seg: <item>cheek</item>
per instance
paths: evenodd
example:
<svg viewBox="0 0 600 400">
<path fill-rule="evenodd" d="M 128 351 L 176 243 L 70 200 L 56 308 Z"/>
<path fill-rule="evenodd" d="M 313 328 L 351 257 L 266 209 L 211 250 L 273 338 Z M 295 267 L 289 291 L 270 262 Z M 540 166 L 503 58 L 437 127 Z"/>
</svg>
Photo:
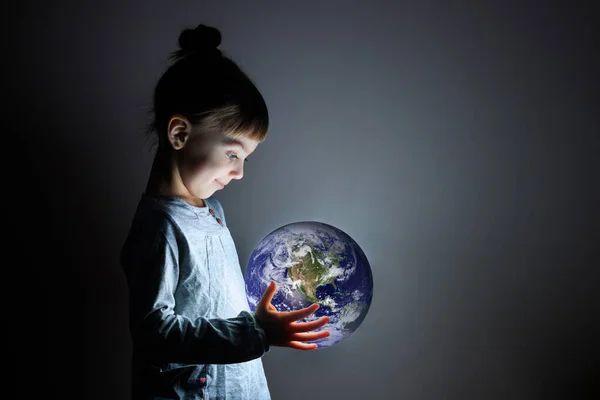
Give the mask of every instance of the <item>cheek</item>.
<svg viewBox="0 0 600 400">
<path fill-rule="evenodd" d="M 198 178 L 202 175 L 202 171 L 206 169 L 207 160 L 206 157 L 199 156 L 195 156 L 191 154 L 187 154 L 178 160 L 178 167 L 181 178 L 183 182 L 188 188 L 196 182 Z"/>
<path fill-rule="evenodd" d="M 183 155 L 181 162 L 186 170 L 188 174 L 195 175 L 200 173 L 204 170 L 213 168 L 216 161 L 214 154 L 204 152 L 200 149 L 192 149 Z"/>
<path fill-rule="evenodd" d="M 184 164 L 182 170 L 182 177 L 186 183 L 195 186 L 206 184 L 210 181 L 220 176 L 226 168 L 225 163 L 220 162 L 213 157 L 198 157 L 194 158 L 188 158 Z"/>
<path fill-rule="evenodd" d="M 193 177 L 197 175 L 206 168 L 207 160 L 200 158 L 194 158 L 188 157 L 179 163 L 179 168 L 181 172 L 182 177 L 189 179 L 193 179 Z"/>
</svg>

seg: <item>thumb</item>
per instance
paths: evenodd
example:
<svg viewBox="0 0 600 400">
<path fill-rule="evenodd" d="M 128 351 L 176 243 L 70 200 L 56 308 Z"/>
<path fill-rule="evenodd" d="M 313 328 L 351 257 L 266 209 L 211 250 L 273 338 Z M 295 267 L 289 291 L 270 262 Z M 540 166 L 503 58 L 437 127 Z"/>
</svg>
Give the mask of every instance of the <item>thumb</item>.
<svg viewBox="0 0 600 400">
<path fill-rule="evenodd" d="M 260 301 L 259 302 L 259 306 L 264 308 L 268 308 L 268 306 L 270 303 L 276 291 L 276 283 L 272 280 L 265 290 Z"/>
</svg>

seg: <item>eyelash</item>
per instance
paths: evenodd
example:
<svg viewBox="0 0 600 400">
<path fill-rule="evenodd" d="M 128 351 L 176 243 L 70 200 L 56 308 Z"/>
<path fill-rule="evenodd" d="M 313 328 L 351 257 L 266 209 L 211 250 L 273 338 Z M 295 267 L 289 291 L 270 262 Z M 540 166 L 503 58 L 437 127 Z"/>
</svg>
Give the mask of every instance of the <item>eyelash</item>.
<svg viewBox="0 0 600 400">
<path fill-rule="evenodd" d="M 228 159 L 233 160 L 231 159 L 236 158 L 237 160 L 238 156 L 236 154 L 232 153 L 227 153 L 226 155 Z M 248 160 L 248 158 L 247 158 L 243 161 L 247 162 Z M 232 157 L 229 156 L 234 156 Z"/>
</svg>

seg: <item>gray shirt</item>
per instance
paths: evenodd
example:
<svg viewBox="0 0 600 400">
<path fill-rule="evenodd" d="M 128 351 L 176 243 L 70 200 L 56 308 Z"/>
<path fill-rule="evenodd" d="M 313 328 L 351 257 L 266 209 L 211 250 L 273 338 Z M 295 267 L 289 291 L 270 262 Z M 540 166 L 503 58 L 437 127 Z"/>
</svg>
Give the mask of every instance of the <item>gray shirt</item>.
<svg viewBox="0 0 600 400">
<path fill-rule="evenodd" d="M 236 399 L 269 400 L 270 396 L 261 358 L 269 349 L 264 332 L 249 308 L 245 290 L 245 285 L 235 245 L 226 225 L 222 207 L 216 199 L 206 199 L 206 207 L 195 207 L 176 197 L 159 197 L 142 194 L 121 254 L 122 267 L 127 279 L 129 294 L 129 321 L 133 347 L 132 372 L 132 395 L 134 399 Z"/>
</svg>

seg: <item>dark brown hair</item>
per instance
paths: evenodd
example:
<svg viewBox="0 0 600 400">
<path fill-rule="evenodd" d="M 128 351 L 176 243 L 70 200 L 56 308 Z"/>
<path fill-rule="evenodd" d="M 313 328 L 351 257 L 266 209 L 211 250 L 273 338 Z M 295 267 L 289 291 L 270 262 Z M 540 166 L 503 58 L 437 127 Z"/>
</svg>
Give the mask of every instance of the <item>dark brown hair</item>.
<svg viewBox="0 0 600 400">
<path fill-rule="evenodd" d="M 218 48 L 221 43 L 221 33 L 215 28 L 199 24 L 195 29 L 184 29 L 179 36 L 179 48 L 170 55 L 169 59 L 172 63 L 160 78 L 155 88 L 152 109 L 153 119 L 149 127 L 148 135 L 157 137 L 159 148 L 166 142 L 168 124 L 172 116 L 177 114 L 185 116 L 200 132 L 204 129 L 217 130 L 228 136 L 244 136 L 261 142 L 266 138 L 269 121 L 268 110 L 263 97 L 253 82 L 234 61 L 224 55 Z"/>
</svg>

